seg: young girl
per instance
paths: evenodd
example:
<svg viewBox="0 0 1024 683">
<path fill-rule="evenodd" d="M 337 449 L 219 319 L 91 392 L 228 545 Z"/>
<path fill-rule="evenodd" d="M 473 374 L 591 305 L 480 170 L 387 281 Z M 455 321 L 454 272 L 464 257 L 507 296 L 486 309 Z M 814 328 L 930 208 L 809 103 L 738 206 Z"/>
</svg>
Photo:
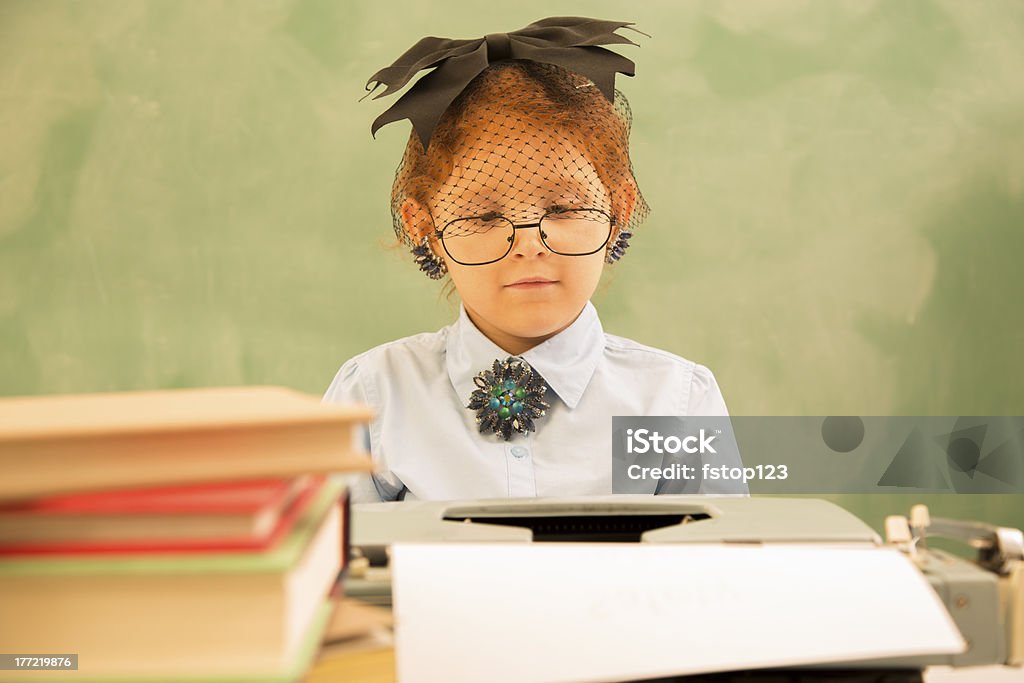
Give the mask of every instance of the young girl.
<svg viewBox="0 0 1024 683">
<path fill-rule="evenodd" d="M 461 298 L 458 320 L 437 332 L 414 335 L 375 347 L 344 363 L 325 394 L 324 401 L 369 403 L 378 414 L 364 438 L 377 470 L 352 491 L 354 501 L 612 494 L 612 415 L 727 415 L 725 403 L 711 370 L 677 355 L 605 333 L 591 299 L 605 265 L 618 261 L 648 210 L 633 175 L 628 153 L 630 114 L 626 100 L 614 87 L 615 72 L 632 74 L 632 62 L 598 45 L 631 42 L 613 32 L 627 23 L 554 17 L 516 32 L 463 41 L 426 38 L 370 81 L 389 84 L 385 95 L 402 87 L 419 68 L 437 66 L 373 125 L 410 117 L 414 127 L 393 185 L 392 206 L 396 235 L 411 248 L 420 269 L 433 280 L 448 276 Z"/>
</svg>

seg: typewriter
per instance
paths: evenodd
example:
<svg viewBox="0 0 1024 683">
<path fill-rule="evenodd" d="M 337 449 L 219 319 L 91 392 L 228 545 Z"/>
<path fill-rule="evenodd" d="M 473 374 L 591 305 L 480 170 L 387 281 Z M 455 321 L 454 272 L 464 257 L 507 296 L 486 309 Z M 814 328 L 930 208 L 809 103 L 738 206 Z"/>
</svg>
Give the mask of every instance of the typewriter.
<svg viewBox="0 0 1024 683">
<path fill-rule="evenodd" d="M 345 590 L 348 595 L 379 605 L 391 605 L 389 550 L 393 544 L 407 542 L 474 543 L 486 542 L 517 543 L 575 542 L 681 544 L 802 544 L 833 547 L 898 548 L 914 562 L 939 597 L 967 644 L 963 653 L 843 663 L 841 667 L 830 666 L 727 672 L 655 680 L 689 682 L 766 681 L 823 681 L 908 683 L 921 680 L 925 667 L 951 667 L 957 671 L 981 671 L 998 664 L 1008 680 L 1024 680 L 1024 669 L 1012 669 L 1024 663 L 1024 540 L 1020 530 L 930 517 L 925 506 L 915 506 L 909 515 L 887 518 L 884 540 L 856 516 L 827 501 L 807 498 L 615 495 L 606 497 L 566 499 L 507 499 L 451 502 L 419 501 L 355 505 L 352 510 L 351 542 L 352 556 Z M 930 546 L 929 540 L 938 537 L 952 539 L 972 548 L 976 556 L 971 560 Z"/>
</svg>

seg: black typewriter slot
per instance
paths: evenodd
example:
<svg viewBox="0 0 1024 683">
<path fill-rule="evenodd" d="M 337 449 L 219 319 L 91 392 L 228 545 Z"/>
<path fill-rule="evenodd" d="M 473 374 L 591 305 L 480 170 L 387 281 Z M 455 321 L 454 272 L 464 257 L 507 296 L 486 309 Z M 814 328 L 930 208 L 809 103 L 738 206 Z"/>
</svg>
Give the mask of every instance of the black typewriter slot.
<svg viewBox="0 0 1024 683">
<path fill-rule="evenodd" d="M 711 518 L 708 514 L 701 513 L 675 514 L 592 515 L 555 515 L 551 516 L 513 515 L 500 516 L 480 515 L 451 515 L 443 517 L 446 521 L 488 524 L 528 528 L 533 532 L 533 542 L 639 542 L 643 533 L 655 529 L 690 523 Z"/>
</svg>

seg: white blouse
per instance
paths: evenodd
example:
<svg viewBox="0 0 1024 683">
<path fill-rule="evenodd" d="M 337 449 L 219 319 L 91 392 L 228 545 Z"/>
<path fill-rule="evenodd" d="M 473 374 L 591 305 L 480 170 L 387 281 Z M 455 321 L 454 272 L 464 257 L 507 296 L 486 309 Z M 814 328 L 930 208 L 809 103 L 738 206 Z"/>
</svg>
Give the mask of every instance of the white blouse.
<svg viewBox="0 0 1024 683">
<path fill-rule="evenodd" d="M 688 359 L 604 332 L 596 310 L 590 301 L 567 329 L 520 355 L 541 375 L 550 388 L 544 398 L 552 407 L 536 423 L 536 431 L 525 435 L 514 433 L 508 443 L 493 433 L 480 434 L 475 411 L 465 407 L 475 387 L 473 376 L 510 356 L 477 329 L 461 304 L 458 320 L 436 332 L 419 334 L 380 345 L 343 363 L 322 400 L 336 403 L 357 402 L 371 405 L 377 416 L 362 437 L 375 463 L 376 473 L 358 478 L 352 489 L 352 502 L 373 502 L 403 499 L 449 500 L 511 497 L 605 495 L 612 493 L 612 416 L 728 416 L 725 402 L 711 370 Z"/>
</svg>

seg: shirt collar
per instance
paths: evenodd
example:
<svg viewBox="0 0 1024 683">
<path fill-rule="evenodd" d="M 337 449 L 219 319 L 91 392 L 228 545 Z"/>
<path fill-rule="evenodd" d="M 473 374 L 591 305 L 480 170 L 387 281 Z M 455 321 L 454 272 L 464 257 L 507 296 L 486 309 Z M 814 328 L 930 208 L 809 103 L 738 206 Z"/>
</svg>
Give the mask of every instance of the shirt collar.
<svg viewBox="0 0 1024 683">
<path fill-rule="evenodd" d="M 534 368 L 564 403 L 571 409 L 576 407 L 594 372 L 605 347 L 604 333 L 594 305 L 588 301 L 575 321 L 562 331 L 519 356 Z M 450 328 L 446 345 L 446 365 L 451 382 L 459 397 L 466 403 L 476 386 L 473 381 L 475 375 L 491 367 L 495 360 L 504 360 L 510 355 L 485 336 L 469 318 L 464 306 L 460 303 L 459 319 Z"/>
</svg>

